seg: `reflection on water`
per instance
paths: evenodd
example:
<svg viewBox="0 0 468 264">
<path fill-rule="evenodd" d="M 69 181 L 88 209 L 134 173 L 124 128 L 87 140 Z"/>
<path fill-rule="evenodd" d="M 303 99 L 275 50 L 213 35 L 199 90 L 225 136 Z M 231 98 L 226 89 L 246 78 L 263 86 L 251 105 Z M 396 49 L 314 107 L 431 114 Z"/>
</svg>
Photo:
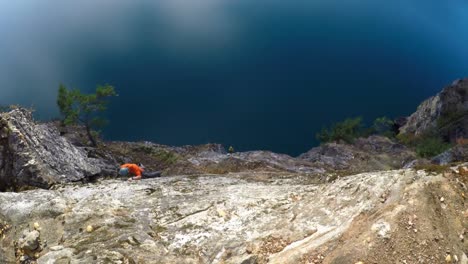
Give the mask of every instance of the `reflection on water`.
<svg viewBox="0 0 468 264">
<path fill-rule="evenodd" d="M 225 0 L 97 1 L 86 0 L 73 3 L 51 1 L 38 3 L 0 3 L 0 57 L 0 71 L 1 103 L 21 103 L 36 106 L 39 117 L 46 118 L 56 115 L 55 94 L 59 82 L 84 89 L 92 89 L 96 83 L 110 83 L 116 86 L 120 95 L 113 103 L 109 113 L 111 124 L 104 133 L 110 139 L 135 140 L 147 139 L 166 144 L 190 144 L 217 142 L 235 146 L 238 150 L 265 149 L 295 154 L 305 151 L 315 144 L 314 133 L 323 125 L 349 116 L 364 115 L 368 120 L 382 115 L 395 116 L 409 114 L 422 99 L 436 92 L 453 79 L 466 75 L 468 53 L 464 45 L 468 37 L 463 31 L 468 25 L 466 4 L 457 1 L 428 5 L 426 1 L 322 1 L 235 1 Z"/>
</svg>

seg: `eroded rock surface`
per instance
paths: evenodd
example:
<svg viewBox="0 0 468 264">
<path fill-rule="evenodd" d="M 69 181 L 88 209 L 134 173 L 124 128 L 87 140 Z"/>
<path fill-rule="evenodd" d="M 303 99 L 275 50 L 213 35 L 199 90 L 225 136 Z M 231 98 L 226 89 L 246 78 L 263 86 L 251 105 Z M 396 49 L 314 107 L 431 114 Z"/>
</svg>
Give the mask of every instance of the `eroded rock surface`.
<svg viewBox="0 0 468 264">
<path fill-rule="evenodd" d="M 321 168 L 325 171 L 342 171 L 349 174 L 372 171 L 386 170 L 403 168 L 405 164 L 417 158 L 416 154 L 406 147 L 393 141 L 388 138 L 380 136 L 372 136 L 368 138 L 359 138 L 352 144 L 327 143 L 313 149 L 299 156 L 299 159 L 313 163 L 316 167 Z"/>
<path fill-rule="evenodd" d="M 419 135 L 424 133 L 439 126 L 441 126 L 436 129 L 443 130 L 438 132 L 453 138 L 468 138 L 468 79 L 460 79 L 445 88 L 438 94 L 426 100 L 418 107 L 417 111 L 408 118 L 406 124 L 400 128 L 400 133 Z M 444 120 L 439 120 L 440 118 L 444 118 Z M 442 131 L 447 129 L 450 131 Z"/>
<path fill-rule="evenodd" d="M 432 162 L 437 164 L 444 165 L 455 162 L 459 162 L 468 161 L 468 144 L 464 144 L 466 145 L 457 145 L 446 151 L 438 155 L 431 160 Z"/>
<path fill-rule="evenodd" d="M 221 145 L 211 144 L 196 146 L 171 147 L 148 142 L 108 142 L 106 146 L 120 162 L 138 161 L 144 163 L 151 170 L 163 170 L 165 175 L 196 174 L 221 174 L 251 171 L 261 171 L 295 173 L 320 177 L 326 177 L 327 173 L 333 173 L 337 172 L 343 175 L 354 174 L 364 172 L 402 168 L 406 164 L 416 158 L 416 154 L 409 149 L 387 138 L 379 136 L 357 139 L 354 144 L 348 144 L 330 143 L 314 148 L 298 157 L 266 151 L 251 151 L 228 154 Z"/>
<path fill-rule="evenodd" d="M 90 159 L 85 151 L 76 147 L 71 144 L 65 138 L 60 137 L 59 133 L 55 127 L 45 124 L 38 124 L 33 121 L 31 112 L 24 109 L 15 109 L 10 112 L 0 114 L 0 190 L 13 189 L 20 189 L 24 187 L 31 186 L 45 188 L 57 183 L 76 181 L 98 174 L 101 170 L 97 160 Z"/>
<path fill-rule="evenodd" d="M 106 180 L 95 184 L 62 186 L 54 190 L 35 190 L 18 193 L 0 193 L 0 223 L 9 227 L 0 240 L 0 263 L 15 263 L 15 245 L 23 236 L 23 232 L 35 230 L 35 222 L 40 228 L 40 238 L 44 246 L 35 259 L 38 263 L 53 263 L 58 260 L 62 263 L 353 263 L 360 261 L 367 263 L 418 263 L 442 263 L 448 251 L 461 257 L 468 247 L 467 242 L 459 239 L 460 234 L 468 230 L 468 209 L 461 194 L 465 187 L 459 183 L 467 180 L 454 175 L 430 175 L 422 171 L 399 170 L 361 174 L 342 178 L 328 184 L 308 184 L 299 174 L 241 173 L 222 175 L 182 176 L 145 180 L 131 183 L 114 180 Z"/>
</svg>

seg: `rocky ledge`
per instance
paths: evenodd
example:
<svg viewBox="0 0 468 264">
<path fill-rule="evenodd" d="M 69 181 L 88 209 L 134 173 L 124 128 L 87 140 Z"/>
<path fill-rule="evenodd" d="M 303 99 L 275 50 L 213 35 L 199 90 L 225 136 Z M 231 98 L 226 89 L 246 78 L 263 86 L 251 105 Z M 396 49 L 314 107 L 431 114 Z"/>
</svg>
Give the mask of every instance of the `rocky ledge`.
<svg viewBox="0 0 468 264">
<path fill-rule="evenodd" d="M 148 170 L 162 170 L 165 175 L 222 174 L 240 172 L 271 172 L 296 173 L 320 179 L 328 177 L 329 173 L 348 175 L 363 172 L 402 168 L 407 163 L 416 158 L 414 153 L 405 147 L 386 138 L 377 136 L 357 140 L 353 145 L 331 143 L 315 148 L 299 157 L 293 157 L 268 151 L 252 151 L 227 154 L 220 144 L 211 144 L 196 146 L 170 147 L 149 142 L 102 142 L 100 148 L 92 148 L 80 141 L 79 128 L 63 132 L 61 127 L 53 123 L 35 123 L 29 110 L 19 108 L 0 115 L 0 191 L 11 190 L 22 190 L 33 187 L 37 187 L 46 189 L 56 184 L 75 182 L 85 182 L 98 178 L 115 176 L 115 170 L 119 164 L 129 162 L 140 162 L 146 165 Z"/>
</svg>

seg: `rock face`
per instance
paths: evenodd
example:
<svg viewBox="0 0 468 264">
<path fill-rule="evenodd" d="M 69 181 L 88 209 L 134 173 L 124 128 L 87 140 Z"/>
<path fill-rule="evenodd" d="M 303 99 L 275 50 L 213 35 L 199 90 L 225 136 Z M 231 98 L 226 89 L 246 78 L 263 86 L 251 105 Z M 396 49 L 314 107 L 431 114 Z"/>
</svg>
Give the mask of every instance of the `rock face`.
<svg viewBox="0 0 468 264">
<path fill-rule="evenodd" d="M 402 145 L 394 142 L 387 138 L 379 136 L 371 136 L 373 137 L 358 139 L 353 145 L 332 143 L 315 148 L 297 157 L 265 151 L 251 151 L 228 154 L 221 145 L 211 144 L 196 146 L 172 147 L 146 142 L 131 143 L 127 142 L 109 142 L 106 147 L 110 150 L 119 162 L 141 162 L 151 170 L 163 170 L 165 175 L 198 174 L 221 174 L 251 171 L 295 173 L 317 176 L 325 176 L 330 172 L 340 172 L 340 174 L 354 174 L 363 172 L 403 168 L 406 163 L 416 158 L 416 154 Z"/>
<path fill-rule="evenodd" d="M 54 184 L 67 182 L 78 181 L 83 179 L 100 173 L 100 168 L 97 161 L 87 157 L 87 153 L 82 149 L 77 148 L 61 137 L 55 127 L 44 124 L 37 124 L 33 121 L 31 113 L 24 109 L 15 109 L 8 113 L 4 113 L 0 115 L 0 190 L 15 189 L 19 189 L 29 186 L 47 188 Z"/>
<path fill-rule="evenodd" d="M 78 128 L 65 132 L 59 132 L 57 124 L 49 123 L 36 124 L 33 120 L 30 112 L 22 108 L 0 115 L 0 190 L 19 189 L 30 186 L 48 188 L 53 184 L 80 181 L 98 175 L 113 175 L 118 163 L 143 163 L 149 171 L 162 170 L 165 175 L 210 174 L 221 174 L 250 171 L 297 173 L 308 175 L 323 176 L 328 172 L 341 171 L 350 174 L 361 172 L 401 168 L 404 161 L 412 158 L 411 153 L 401 146 L 381 137 L 372 137 L 368 139 L 360 139 L 353 145 L 328 144 L 312 150 L 298 158 L 266 151 L 252 151 L 227 154 L 221 145 L 211 144 L 195 146 L 172 147 L 146 142 L 104 142 L 100 149 L 87 149 L 81 139 Z"/>
<path fill-rule="evenodd" d="M 443 89 L 440 93 L 435 96 L 430 98 L 422 103 L 418 108 L 416 112 L 409 117 L 405 125 L 400 128 L 400 133 L 419 135 L 431 129 L 437 128 L 447 136 L 453 139 L 458 138 L 468 138 L 468 79 L 462 79 L 456 81 L 449 86 Z M 446 122 L 438 123 L 440 118 L 444 118 Z M 442 125 L 442 127 L 437 126 Z"/>
<path fill-rule="evenodd" d="M 145 180 L 131 183 L 113 180 L 105 180 L 96 184 L 63 186 L 53 190 L 33 190 L 20 193 L 0 193 L 0 223 L 8 227 L 0 239 L 0 263 L 14 263 L 19 258 L 40 263 L 293 263 L 355 263 L 359 261 L 366 263 L 443 263 L 447 251 L 461 258 L 468 247 L 467 241 L 460 240 L 459 236 L 468 229 L 468 209 L 462 196 L 464 178 L 453 174 L 447 177 L 408 170 L 360 174 L 343 178 L 327 184 L 305 184 L 298 174 L 240 173 L 225 175 L 179 176 Z M 20 250 L 29 248 L 33 254 Z"/>
<path fill-rule="evenodd" d="M 444 165 L 455 162 L 461 162 L 468 161 L 468 145 L 466 144 L 464 145 L 458 145 L 440 154 L 432 159 L 432 163 L 443 165 Z"/>
<path fill-rule="evenodd" d="M 209 144 L 196 146 L 171 147 L 147 142 L 139 142 L 135 143 L 125 142 L 110 142 L 106 144 L 116 159 L 121 162 L 140 162 L 147 166 L 148 170 L 163 170 L 165 175 L 198 174 L 205 174 L 209 173 L 218 174 L 224 174 L 232 172 L 257 171 L 284 172 L 295 172 L 307 174 L 319 174 L 325 172 L 313 164 L 307 161 L 295 158 L 288 155 L 275 153 L 268 151 L 256 151 L 240 152 L 228 154 L 220 144 Z"/>
<path fill-rule="evenodd" d="M 306 153 L 299 156 L 300 159 L 313 163 L 316 167 L 321 168 L 327 171 L 341 171 L 348 172 L 349 174 L 362 172 L 383 170 L 396 169 L 402 168 L 407 163 L 415 159 L 416 157 L 415 153 L 404 146 L 396 143 L 385 137 L 377 136 L 372 136 L 368 138 L 359 138 L 352 144 L 328 143 L 312 149 Z"/>
</svg>

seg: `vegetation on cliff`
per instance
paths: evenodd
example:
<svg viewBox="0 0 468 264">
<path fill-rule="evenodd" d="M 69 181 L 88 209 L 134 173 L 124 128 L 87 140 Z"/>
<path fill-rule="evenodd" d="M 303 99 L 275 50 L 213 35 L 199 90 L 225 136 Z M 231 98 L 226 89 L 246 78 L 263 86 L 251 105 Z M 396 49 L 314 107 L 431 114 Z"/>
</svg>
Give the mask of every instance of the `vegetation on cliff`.
<svg viewBox="0 0 468 264">
<path fill-rule="evenodd" d="M 348 118 L 342 121 L 333 124 L 329 127 L 324 127 L 320 132 L 316 134 L 316 138 L 322 143 L 334 142 L 338 142 L 343 141 L 347 143 L 353 143 L 357 138 L 362 137 L 367 137 L 371 135 L 378 135 L 385 136 L 389 138 L 394 138 L 396 134 L 397 130 L 394 121 L 386 117 L 382 117 L 375 119 L 372 125 L 368 127 L 364 125 L 362 117 L 355 117 L 353 118 Z"/>
<path fill-rule="evenodd" d="M 103 127 L 107 122 L 107 120 L 97 115 L 106 110 L 108 102 L 108 97 L 117 96 L 115 89 L 111 85 L 97 86 L 95 94 L 83 94 L 80 90 L 76 89 L 71 90 L 60 84 L 57 99 L 57 104 L 63 117 L 63 124 L 67 125 L 78 124 L 82 125 L 85 127 L 88 138 L 93 146 L 97 145 L 96 137 L 98 132 L 97 129 Z"/>
</svg>

